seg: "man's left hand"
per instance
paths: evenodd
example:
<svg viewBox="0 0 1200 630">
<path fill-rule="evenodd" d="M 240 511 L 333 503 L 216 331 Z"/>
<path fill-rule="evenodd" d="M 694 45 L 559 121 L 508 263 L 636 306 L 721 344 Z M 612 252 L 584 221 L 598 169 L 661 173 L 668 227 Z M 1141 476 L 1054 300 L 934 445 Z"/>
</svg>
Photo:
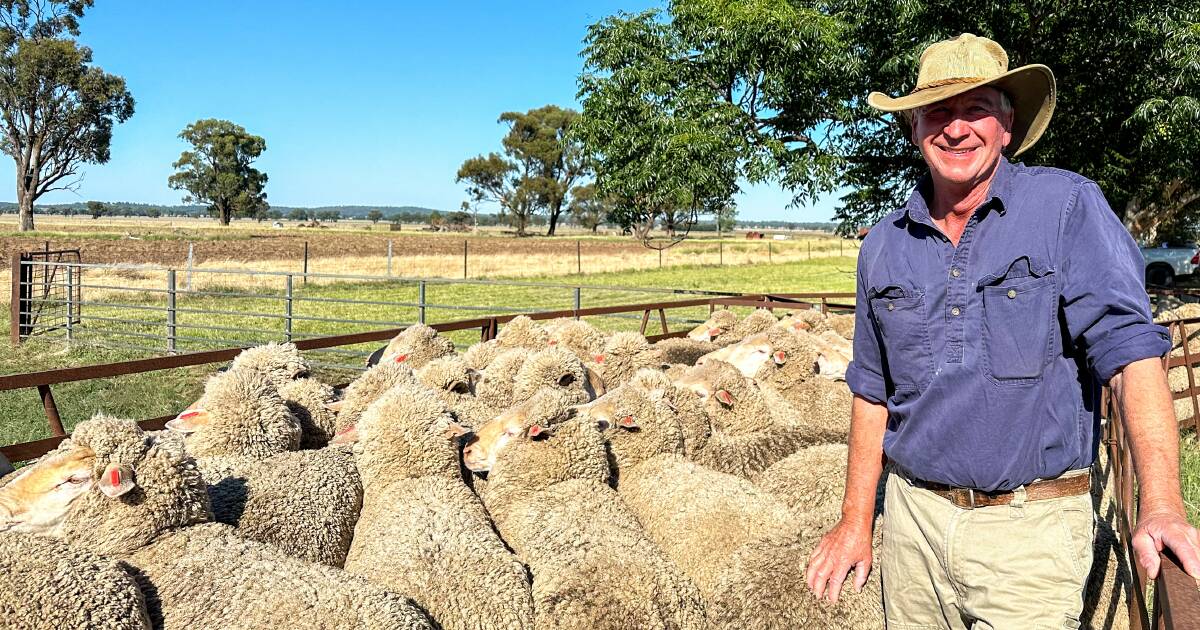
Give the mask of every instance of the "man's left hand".
<svg viewBox="0 0 1200 630">
<path fill-rule="evenodd" d="M 1189 524 L 1183 516 L 1175 510 L 1155 510 L 1140 512 L 1137 526 L 1132 537 L 1132 545 L 1137 562 L 1144 568 L 1149 579 L 1156 579 L 1161 564 L 1160 553 L 1164 548 L 1169 548 L 1178 559 L 1185 572 L 1195 579 L 1200 580 L 1200 532 Z"/>
</svg>

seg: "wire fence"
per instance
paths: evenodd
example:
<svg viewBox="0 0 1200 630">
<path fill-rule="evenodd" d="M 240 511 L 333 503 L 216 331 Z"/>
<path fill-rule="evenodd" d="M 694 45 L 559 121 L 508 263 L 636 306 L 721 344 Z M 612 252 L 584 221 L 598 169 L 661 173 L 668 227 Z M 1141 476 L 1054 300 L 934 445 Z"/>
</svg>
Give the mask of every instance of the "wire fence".
<svg viewBox="0 0 1200 630">
<path fill-rule="evenodd" d="M 150 356 L 254 345 L 275 341 L 297 341 L 326 336 L 532 311 L 581 309 L 695 296 L 719 297 L 735 294 L 711 291 L 489 280 L 458 280 L 442 278 L 399 278 L 373 275 L 206 269 L 183 270 L 149 265 L 117 265 L 21 259 L 11 315 L 13 321 L 29 324 L 12 330 L 14 342 L 35 336 L 60 338 L 70 343 L 122 350 L 134 356 Z M 314 365 L 332 370 L 361 369 L 375 344 L 317 350 Z M 639 329 L 643 318 L 628 312 L 588 318 L 609 330 Z M 699 306 L 663 315 L 672 329 L 699 323 L 708 316 L 708 308 Z M 449 335 L 462 347 L 478 340 L 478 335 L 465 331 Z M 67 313 L 65 318 L 31 321 L 30 314 L 49 311 Z M 204 282 L 186 282 L 188 276 L 205 278 Z"/>
</svg>

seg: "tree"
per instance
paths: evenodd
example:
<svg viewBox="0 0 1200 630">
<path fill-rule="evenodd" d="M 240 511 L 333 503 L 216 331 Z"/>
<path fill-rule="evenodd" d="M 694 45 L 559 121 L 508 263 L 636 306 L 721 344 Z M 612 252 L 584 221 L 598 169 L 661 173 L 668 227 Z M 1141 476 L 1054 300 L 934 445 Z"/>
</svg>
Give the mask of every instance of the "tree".
<svg viewBox="0 0 1200 630">
<path fill-rule="evenodd" d="M 373 224 L 377 224 L 383 217 L 383 212 L 377 209 L 373 209 L 367 213 L 366 218 Z"/>
<path fill-rule="evenodd" d="M 21 231 L 34 230 L 34 202 L 50 190 L 75 190 L 80 180 L 80 167 L 87 163 L 102 164 L 109 160 L 113 125 L 127 120 L 134 114 L 134 101 L 121 77 L 107 73 L 92 64 L 92 51 L 64 35 L 79 36 L 78 21 L 92 0 L 6 0 L 0 3 L 0 114 L 0 149 L 13 158 L 16 164 L 18 212 Z"/>
<path fill-rule="evenodd" d="M 102 216 L 108 214 L 108 208 L 104 203 L 97 201 L 89 201 L 87 204 L 87 209 L 93 219 L 97 219 Z"/>
<path fill-rule="evenodd" d="M 431 228 L 437 229 L 441 227 L 444 223 L 440 213 L 436 210 L 432 210 L 428 216 L 428 223 Z"/>
<path fill-rule="evenodd" d="M 178 171 L 167 180 L 171 188 L 188 192 L 183 202 L 208 204 L 210 214 L 216 216 L 222 225 L 227 225 L 234 216 L 253 217 L 258 211 L 267 209 L 266 194 L 263 190 L 268 176 L 252 167 L 251 162 L 266 150 L 265 140 L 261 137 L 250 134 L 241 126 L 225 120 L 203 119 L 190 124 L 178 136 L 192 145 L 193 150 L 184 151 L 172 166 Z"/>
<path fill-rule="evenodd" d="M 341 217 L 340 211 L 334 210 L 324 210 L 316 213 L 315 218 L 323 222 L 330 222 L 334 223 L 338 222 Z"/>
<path fill-rule="evenodd" d="M 276 209 L 272 209 L 267 212 L 268 218 L 273 221 L 278 221 L 283 219 L 284 215 L 282 211 Z"/>
<path fill-rule="evenodd" d="M 151 207 L 146 212 L 146 216 L 153 218 L 158 218 L 162 216 L 161 210 L 156 207 Z"/>
<path fill-rule="evenodd" d="M 527 172 L 531 175 L 526 184 L 537 196 L 538 205 L 546 211 L 548 219 L 547 236 L 553 236 L 568 192 L 575 181 L 586 173 L 583 150 L 578 140 L 568 135 L 569 127 L 580 117 L 578 112 L 552 105 L 548 105 L 525 112 L 504 112 L 499 121 L 510 123 L 510 131 L 502 141 L 506 154 L 520 163 L 528 165 Z"/>
<path fill-rule="evenodd" d="M 604 197 L 597 194 L 594 183 L 578 186 L 571 191 L 571 199 L 569 210 L 572 218 L 578 225 L 595 233 L 600 225 L 604 222 L 608 213 L 612 207 Z"/>
<path fill-rule="evenodd" d="M 456 183 L 466 182 L 470 203 L 490 202 L 500 205 L 500 213 L 516 229 L 519 236 L 526 236 L 526 229 L 535 213 L 544 210 L 548 216 L 548 235 L 554 234 L 567 194 L 574 182 L 586 172 L 584 154 L 578 140 L 567 132 L 580 115 L 576 112 L 551 105 L 523 112 L 506 112 L 498 120 L 510 127 L 502 141 L 505 154 L 491 153 L 466 160 L 458 171 Z"/>
<path fill-rule="evenodd" d="M 305 209 L 300 208 L 296 208 L 289 211 L 287 215 L 287 220 L 300 221 L 304 221 L 308 219 L 308 214 Z"/>
<path fill-rule="evenodd" d="M 775 181 L 792 190 L 795 204 L 805 204 L 834 191 L 844 191 L 836 215 L 841 233 L 850 233 L 901 205 L 925 167 L 904 123 L 868 108 L 864 98 L 872 89 L 894 94 L 912 90 L 920 52 L 932 42 L 970 32 L 997 40 L 1009 51 L 1010 67 L 1039 62 L 1052 66 L 1059 84 L 1056 114 L 1048 133 L 1021 161 L 1075 170 L 1099 182 L 1119 216 L 1136 232 L 1148 232 L 1156 218 L 1179 212 L 1200 212 L 1195 123 L 1200 95 L 1198 76 L 1200 5 L 1193 0 L 1138 0 L 1103 6 L 1083 0 L 1001 3 L 973 0 L 949 4 L 930 0 L 761 0 L 733 3 L 722 0 L 672 0 L 665 13 L 618 14 L 589 27 L 580 85 L 584 120 L 592 119 L 586 145 L 601 154 L 597 184 L 638 192 L 666 187 L 652 151 L 668 152 L 676 141 L 702 139 L 723 166 L 751 182 Z"/>
</svg>

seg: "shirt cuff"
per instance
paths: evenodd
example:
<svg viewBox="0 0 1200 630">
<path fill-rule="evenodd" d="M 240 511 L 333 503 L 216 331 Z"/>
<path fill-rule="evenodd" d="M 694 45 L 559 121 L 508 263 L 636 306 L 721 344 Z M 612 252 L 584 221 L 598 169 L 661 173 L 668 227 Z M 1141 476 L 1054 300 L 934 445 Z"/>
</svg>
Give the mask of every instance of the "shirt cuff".
<svg viewBox="0 0 1200 630">
<path fill-rule="evenodd" d="M 857 362 L 851 360 L 846 372 L 846 381 L 852 393 L 877 404 L 883 404 L 887 398 L 886 385 L 883 377 L 863 367 Z"/>
<path fill-rule="evenodd" d="M 1152 324 L 1142 324 L 1113 332 L 1093 349 L 1093 371 L 1101 383 L 1107 384 L 1115 373 L 1131 363 L 1143 359 L 1164 356 L 1171 350 L 1171 343 L 1166 328 Z"/>
</svg>

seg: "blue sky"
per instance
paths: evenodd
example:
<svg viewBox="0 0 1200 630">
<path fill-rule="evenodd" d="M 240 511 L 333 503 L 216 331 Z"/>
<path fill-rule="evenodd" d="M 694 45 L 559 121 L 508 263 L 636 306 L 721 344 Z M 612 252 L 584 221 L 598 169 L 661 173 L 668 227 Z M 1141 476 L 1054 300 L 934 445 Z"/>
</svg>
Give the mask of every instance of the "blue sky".
<svg viewBox="0 0 1200 630">
<path fill-rule="evenodd" d="M 281 206 L 364 205 L 414 205 L 455 210 L 466 195 L 453 176 L 465 158 L 498 149 L 503 127 L 495 122 L 501 112 L 528 109 L 551 103 L 578 108 L 576 79 L 582 64 L 579 53 L 587 26 L 616 11 L 639 11 L 660 4 L 652 1 L 541 2 L 348 2 L 342 5 L 302 0 L 288 2 L 209 0 L 193 3 L 134 0 L 98 0 L 81 22 L 81 42 L 93 48 L 96 64 L 124 78 L 137 103 L 134 118 L 115 129 L 110 163 L 88 166 L 77 192 L 49 192 L 39 204 L 92 200 L 179 204 L 182 196 L 165 184 L 184 145 L 176 136 L 187 124 L 201 118 L 226 118 L 267 139 L 267 152 L 255 163 L 269 175 L 268 200 Z M 822 221 L 832 216 L 832 201 L 814 207 L 785 209 L 791 195 L 773 185 L 749 188 L 737 198 L 740 218 Z M 0 159 L 0 182 L 14 182 L 12 160 Z M 12 186 L 1 187 L 0 200 L 16 200 Z"/>
</svg>

